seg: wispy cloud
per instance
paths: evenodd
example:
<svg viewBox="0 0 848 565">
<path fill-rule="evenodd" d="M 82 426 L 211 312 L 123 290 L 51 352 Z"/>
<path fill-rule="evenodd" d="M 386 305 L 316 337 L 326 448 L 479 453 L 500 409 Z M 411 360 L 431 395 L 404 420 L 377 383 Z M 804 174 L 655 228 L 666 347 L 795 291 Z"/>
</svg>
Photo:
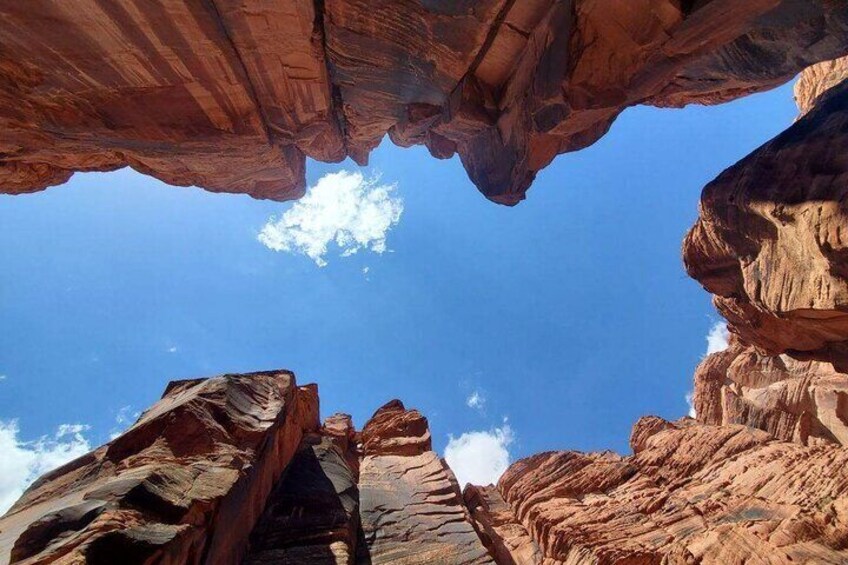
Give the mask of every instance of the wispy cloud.
<svg viewBox="0 0 848 565">
<path fill-rule="evenodd" d="M 473 431 L 464 433 L 457 438 L 450 435 L 448 444 L 445 450 L 445 459 L 455 474 L 461 486 L 468 483 L 480 485 L 495 484 L 511 462 L 509 448 L 515 438 L 513 431 L 505 420 L 503 426 L 489 431 Z"/>
<path fill-rule="evenodd" d="M 706 338 L 707 342 L 707 348 L 706 355 L 722 351 L 728 348 L 729 344 L 729 332 L 726 321 L 719 321 L 714 324 L 709 331 Z"/>
<path fill-rule="evenodd" d="M 478 390 L 474 390 L 466 399 L 466 404 L 468 407 L 482 412 L 485 407 L 486 400 L 482 393 Z"/>
<path fill-rule="evenodd" d="M 366 179 L 361 173 L 343 171 L 325 175 L 313 186 L 309 188 L 306 195 L 278 218 L 272 217 L 258 235 L 258 240 L 272 250 L 307 255 L 319 266 L 325 266 L 329 243 L 335 242 L 344 258 L 365 249 L 381 255 L 387 250 L 386 235 L 400 220 L 403 210 L 403 200 L 394 194 L 396 185 L 380 184 L 379 179 Z"/>
<path fill-rule="evenodd" d="M 167 352 L 172 354 L 177 352 L 178 350 L 179 349 L 175 346 L 172 346 L 167 348 Z"/>
<path fill-rule="evenodd" d="M 707 345 L 705 356 L 726 350 L 729 345 L 730 334 L 728 329 L 727 322 L 722 320 L 714 323 L 709 330 L 706 337 Z M 685 399 L 688 406 L 688 415 L 693 418 L 697 418 L 697 412 L 694 405 L 694 392 L 690 391 L 685 395 Z"/>
<path fill-rule="evenodd" d="M 140 412 L 134 411 L 132 405 L 126 405 L 117 410 L 115 417 L 115 422 L 116 426 L 110 431 L 110 440 L 114 440 L 118 437 L 137 420 L 140 415 Z"/>
<path fill-rule="evenodd" d="M 89 426 L 78 424 L 64 424 L 59 426 L 53 437 L 46 436 L 34 441 L 26 442 L 20 439 L 17 421 L 0 421 L 0 497 L 0 514 L 5 513 L 35 479 L 47 472 L 89 452 L 91 447 L 83 433 L 89 430 Z"/>
<path fill-rule="evenodd" d="M 685 399 L 688 406 L 688 416 L 692 418 L 697 418 L 697 413 L 694 404 L 694 392 L 690 392 L 685 395 Z"/>
<path fill-rule="evenodd" d="M 0 381 L 3 381 L 7 379 L 7 376 L 4 374 L 0 374 Z"/>
</svg>

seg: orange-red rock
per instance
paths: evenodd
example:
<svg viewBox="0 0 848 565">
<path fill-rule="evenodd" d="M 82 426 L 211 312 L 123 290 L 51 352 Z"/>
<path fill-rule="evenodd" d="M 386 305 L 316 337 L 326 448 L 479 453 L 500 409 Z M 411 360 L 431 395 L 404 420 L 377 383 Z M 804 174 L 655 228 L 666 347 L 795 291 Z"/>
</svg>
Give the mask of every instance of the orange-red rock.
<svg viewBox="0 0 848 565">
<path fill-rule="evenodd" d="M 848 253 L 844 230 L 848 216 L 843 203 L 848 185 L 848 82 L 831 88 L 806 115 L 783 133 L 723 173 L 703 190 L 698 220 L 684 241 L 684 257 L 688 273 L 715 295 L 714 302 L 743 343 L 752 344 L 770 356 L 787 352 L 797 358 L 810 358 L 834 363 L 839 371 L 848 369 Z"/>
<path fill-rule="evenodd" d="M 734 339 L 727 350 L 710 355 L 701 364 L 695 374 L 694 404 L 699 422 L 716 425 L 741 424 L 762 429 L 779 439 L 807 444 L 826 442 L 848 445 L 848 375 L 838 372 L 830 363 L 811 361 L 799 361 L 787 355 L 765 356 Z"/>
<path fill-rule="evenodd" d="M 107 445 L 40 478 L 0 521 L 0 563 L 44 564 L 49 563 L 201 563 L 213 554 L 216 563 L 237 563 L 247 550 L 247 537 L 262 512 L 269 492 L 295 453 L 304 430 L 317 430 L 317 399 L 312 388 L 298 389 L 292 373 L 282 371 L 239 375 L 227 375 L 206 380 L 177 381 L 169 385 L 160 401 L 146 411 L 130 429 Z M 302 410 L 312 402 L 315 410 Z"/>
<path fill-rule="evenodd" d="M 848 450 L 834 445 L 813 447 L 777 441 L 764 432 L 740 426 L 706 426 L 687 421 L 662 427 L 651 420 L 638 422 L 633 435 L 644 437 L 638 452 L 628 458 L 611 453 L 547 452 L 517 462 L 510 467 L 498 483 L 499 491 L 539 546 L 545 563 L 652 564 L 740 565 L 744 563 L 795 564 L 800 563 L 839 564 L 848 562 Z M 638 431 L 643 424 L 656 431 L 651 435 Z"/>
<path fill-rule="evenodd" d="M 802 72 L 794 87 L 795 99 L 801 113 L 805 114 L 811 110 L 822 95 L 830 89 L 848 79 L 848 57 L 843 57 L 835 60 L 826 61 L 810 66 Z"/>
<path fill-rule="evenodd" d="M 65 182 L 74 171 L 102 171 L 129 166 L 169 183 L 283 200 L 303 193 L 305 157 L 334 162 L 348 156 L 361 163 L 387 133 L 399 145 L 424 144 L 439 159 L 458 153 L 473 182 L 490 199 L 510 205 L 522 199 L 537 173 L 559 153 L 581 149 L 602 136 L 622 109 L 639 103 L 666 106 L 722 102 L 784 83 L 808 65 L 848 53 L 848 13 L 836 0 L 632 0 L 624 3 L 599 0 L 427 0 L 210 0 L 205 2 L 121 0 L 64 2 L 33 0 L 0 5 L 0 193 L 23 193 Z"/>
</svg>

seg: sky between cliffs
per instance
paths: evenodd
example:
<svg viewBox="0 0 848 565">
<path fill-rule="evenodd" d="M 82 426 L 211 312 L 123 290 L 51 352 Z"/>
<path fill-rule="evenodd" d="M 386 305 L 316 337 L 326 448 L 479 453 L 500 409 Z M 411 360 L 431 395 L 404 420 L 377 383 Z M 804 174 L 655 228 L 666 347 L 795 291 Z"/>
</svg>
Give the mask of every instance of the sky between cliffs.
<svg viewBox="0 0 848 565">
<path fill-rule="evenodd" d="M 66 186 L 27 196 L 0 196 L 0 375 L 0 448 L 3 458 L 0 505 L 47 467 L 105 441 L 159 397 L 167 380 L 273 368 L 292 368 L 301 382 L 319 382 L 323 414 L 350 411 L 360 427 L 376 408 L 395 396 L 429 416 L 436 449 L 447 456 L 462 480 L 493 481 L 511 460 L 547 449 L 616 450 L 626 454 L 630 427 L 641 415 L 685 416 L 694 368 L 707 349 L 706 337 L 718 320 L 707 295 L 683 270 L 680 254 L 682 236 L 695 220 L 700 189 L 721 171 L 788 126 L 796 114 L 789 86 L 722 106 L 678 111 L 638 108 L 627 111 L 601 141 L 583 152 L 562 156 L 538 176 L 527 201 L 512 210 L 486 201 L 475 191 L 457 160 L 435 161 L 421 148 L 402 150 L 386 142 L 372 155 L 371 166 L 308 164 L 309 195 L 296 204 L 280 204 L 169 186 L 127 170 L 106 174 L 77 174 Z M 722 346 L 720 330 L 709 347 Z"/>
</svg>

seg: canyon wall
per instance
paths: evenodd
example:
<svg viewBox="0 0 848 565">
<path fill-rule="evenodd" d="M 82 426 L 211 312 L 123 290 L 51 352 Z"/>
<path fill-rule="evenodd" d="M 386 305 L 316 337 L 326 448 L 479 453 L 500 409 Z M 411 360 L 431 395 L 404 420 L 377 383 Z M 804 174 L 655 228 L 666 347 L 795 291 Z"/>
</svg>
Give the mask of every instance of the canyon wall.
<svg viewBox="0 0 848 565">
<path fill-rule="evenodd" d="M 348 157 L 361 164 L 386 135 L 399 146 L 425 145 L 437 159 L 458 155 L 475 185 L 490 200 L 511 205 L 521 200 L 536 176 L 556 155 L 588 146 L 605 134 L 621 110 L 636 104 L 676 107 L 691 103 L 715 104 L 783 84 L 808 65 L 848 54 L 848 12 L 840 0 L 479 0 L 252 0 L 75 1 L 33 0 L 0 3 L 0 193 L 25 193 L 66 182 L 75 171 L 106 171 L 127 166 L 171 184 L 284 200 L 304 194 L 306 157 L 333 163 Z"/>
<path fill-rule="evenodd" d="M 634 454 L 626 457 L 610 453 L 546 452 L 514 463 L 496 485 L 466 486 L 463 493 L 448 465 L 432 451 L 426 417 L 394 400 L 379 409 L 359 433 L 347 415 L 336 414 L 319 426 L 317 387 L 298 387 L 291 372 L 276 371 L 170 383 L 163 396 L 124 435 L 36 481 L 0 521 L 0 563 L 110 563 L 381 564 L 553 564 L 557 563 L 708 564 L 752 563 L 767 554 L 771 563 L 845 563 L 848 559 L 848 450 L 829 442 L 805 447 L 741 425 L 712 426 L 685 419 L 675 423 L 645 417 L 636 424 L 631 441 Z"/>
</svg>

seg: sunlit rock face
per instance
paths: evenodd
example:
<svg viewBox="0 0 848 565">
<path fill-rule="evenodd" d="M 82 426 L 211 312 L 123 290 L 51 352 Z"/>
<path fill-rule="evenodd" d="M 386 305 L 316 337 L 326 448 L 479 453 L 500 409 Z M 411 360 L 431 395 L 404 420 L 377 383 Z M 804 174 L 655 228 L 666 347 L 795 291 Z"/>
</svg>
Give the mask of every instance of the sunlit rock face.
<svg viewBox="0 0 848 565">
<path fill-rule="evenodd" d="M 0 193 L 24 193 L 63 183 L 76 171 L 105 171 L 128 166 L 169 183 L 280 200 L 296 198 L 304 193 L 306 157 L 334 163 L 348 156 L 361 164 L 386 134 L 400 146 L 424 144 L 437 159 L 458 154 L 474 184 L 491 200 L 511 205 L 522 199 L 537 173 L 558 154 L 586 147 L 603 136 L 622 109 L 639 103 L 663 106 L 719 103 L 781 84 L 809 65 L 848 53 L 848 11 L 835 0 L 634 0 L 626 2 L 595 0 L 401 0 L 261 0 L 64 2 L 33 0 L 0 6 Z"/>
<path fill-rule="evenodd" d="M 99 449 L 39 479 L 0 521 L 0 563 L 193 563 L 403 565 L 439 563 L 462 564 L 539 565 L 591 563 L 627 564 L 750 563 L 767 554 L 773 563 L 845 563 L 848 558 L 848 451 L 832 441 L 809 441 L 809 446 L 780 440 L 766 432 L 737 425 L 710 426 L 687 419 L 674 423 L 653 416 L 639 420 L 630 439 L 635 454 L 547 452 L 515 462 L 496 485 L 467 486 L 463 494 L 447 464 L 431 449 L 426 417 L 395 400 L 381 407 L 359 433 L 346 414 L 333 415 L 319 425 L 316 386 L 297 387 L 291 372 L 277 371 L 171 383 L 162 398 L 125 433 Z"/>
<path fill-rule="evenodd" d="M 825 61 L 809 67 L 803 71 L 795 85 L 795 100 L 802 114 L 806 113 L 811 110 L 822 95 L 848 78 L 848 57 L 843 57 L 835 60 Z"/>
<path fill-rule="evenodd" d="M 848 446 L 848 374 L 837 371 L 831 363 L 812 361 L 799 361 L 785 354 L 776 356 L 761 355 L 753 346 L 746 346 L 735 340 L 727 350 L 710 355 L 699 366 L 695 375 L 694 404 L 699 422 L 716 425 L 741 424 L 765 430 L 777 438 L 809 445 L 828 443 Z"/>
<path fill-rule="evenodd" d="M 813 108 L 789 129 L 723 173 L 703 190 L 698 220 L 684 241 L 684 258 L 688 272 L 715 296 L 714 303 L 743 343 L 754 345 L 764 354 L 788 353 L 800 359 L 806 358 L 834 363 L 839 371 L 848 370 L 848 253 L 844 229 L 848 222 L 844 201 L 848 188 L 848 82 L 844 82 L 827 91 Z"/>
<path fill-rule="evenodd" d="M 741 426 L 706 426 L 689 420 L 657 426 L 657 418 L 645 418 L 635 425 L 634 436 L 642 438 L 637 452 L 628 458 L 612 453 L 547 452 L 514 463 L 497 484 L 499 492 L 542 551 L 543 563 L 668 564 L 825 563 L 846 563 L 848 553 L 848 450 L 834 445 L 810 447 L 776 440 L 765 432 Z"/>
<path fill-rule="evenodd" d="M 315 387 L 297 388 L 293 374 L 281 371 L 170 383 L 161 400 L 146 411 L 130 429 L 106 445 L 46 475 L 33 484 L 0 521 L 0 563 L 112 563 L 116 559 L 133 563 L 197 563 L 214 554 L 221 563 L 231 563 L 240 558 L 247 547 L 247 537 L 263 510 L 271 489 L 294 457 L 304 432 L 318 429 L 318 400 Z"/>
</svg>

